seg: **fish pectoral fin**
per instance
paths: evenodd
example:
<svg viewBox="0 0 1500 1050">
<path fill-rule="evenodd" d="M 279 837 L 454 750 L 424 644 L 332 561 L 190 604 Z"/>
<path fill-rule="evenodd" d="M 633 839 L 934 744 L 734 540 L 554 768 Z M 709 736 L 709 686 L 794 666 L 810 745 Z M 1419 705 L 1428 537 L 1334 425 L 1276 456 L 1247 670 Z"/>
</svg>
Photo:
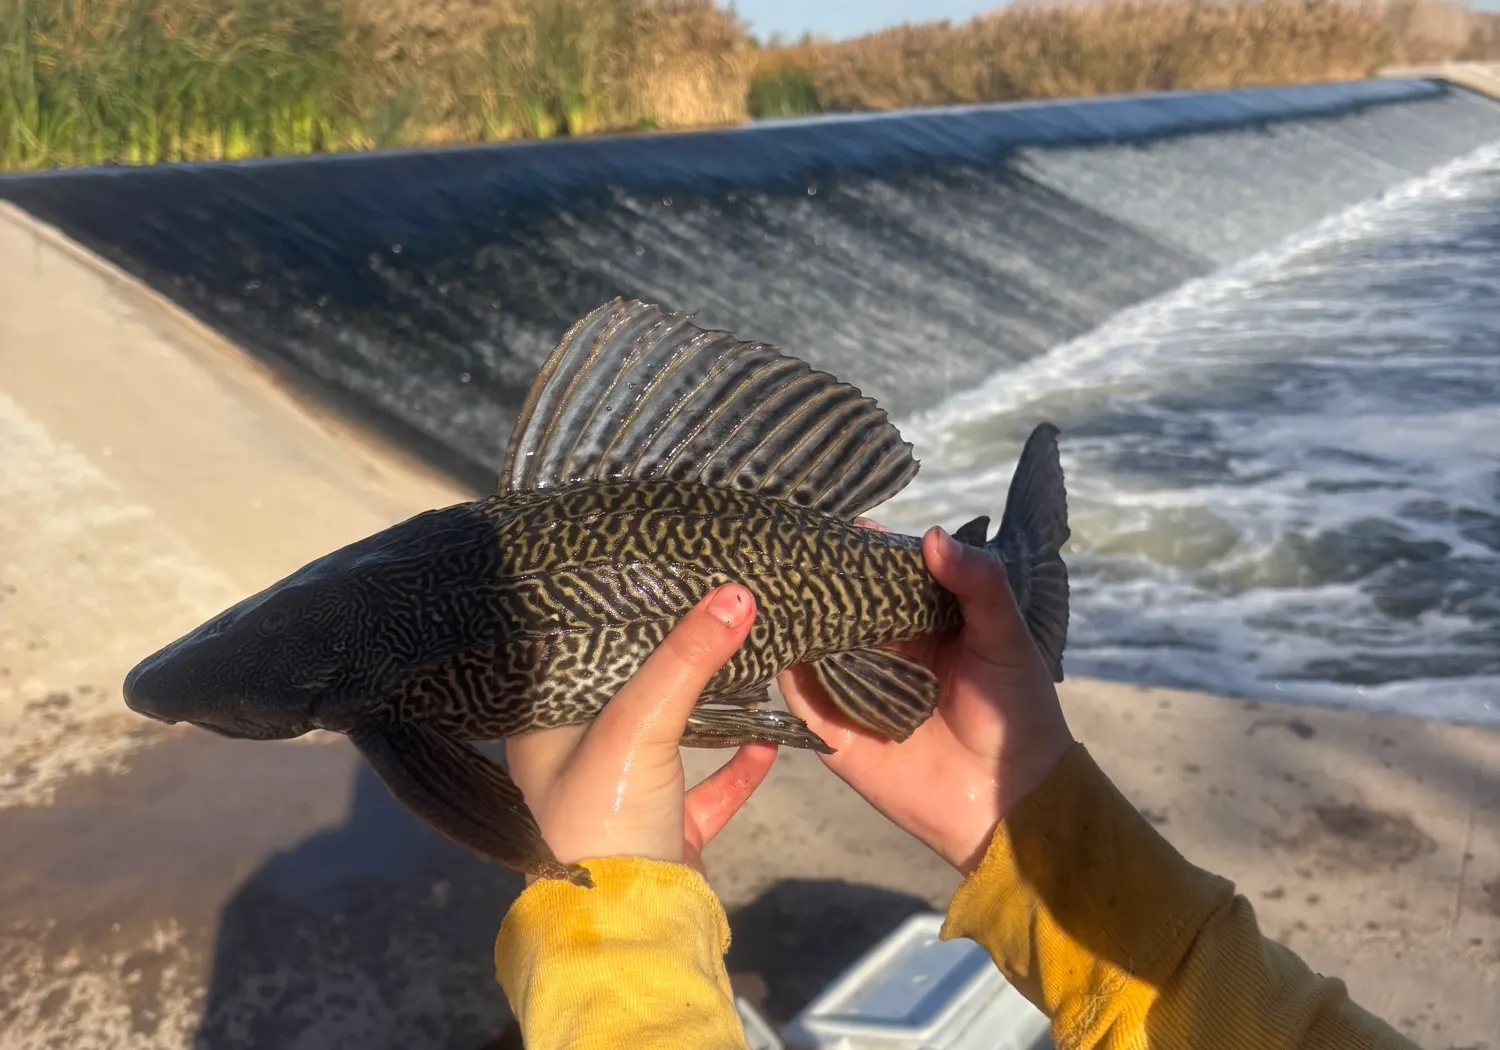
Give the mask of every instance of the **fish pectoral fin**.
<svg viewBox="0 0 1500 1050">
<path fill-rule="evenodd" d="M 747 710 L 742 708 L 716 709 L 698 708 L 690 715 L 681 742 L 682 747 L 717 748 L 734 747 L 753 742 L 768 743 L 831 754 L 835 752 L 799 718 L 784 712 L 764 710 Z"/>
<path fill-rule="evenodd" d="M 771 346 L 693 325 L 691 315 L 632 300 L 616 299 L 597 308 L 568 329 L 539 371 L 513 427 L 500 474 L 502 496 L 584 482 L 656 479 L 727 487 L 784 500 L 847 520 L 893 497 L 918 473 L 918 462 L 883 408 L 855 388 Z"/>
<path fill-rule="evenodd" d="M 585 868 L 560 862 L 545 842 L 522 793 L 505 770 L 470 745 L 418 723 L 369 721 L 350 731 L 347 735 L 396 800 L 443 835 L 485 859 L 540 878 L 564 879 L 589 888 L 593 885 Z"/>
<path fill-rule="evenodd" d="M 714 695 L 700 701 L 700 703 L 714 707 L 750 708 L 769 703 L 771 699 L 769 685 L 759 685 L 737 692 L 724 695 Z"/>
<path fill-rule="evenodd" d="M 884 649 L 863 649 L 832 654 L 811 663 L 812 672 L 836 708 L 852 721 L 898 742 L 906 739 L 935 711 L 939 688 L 937 677 L 926 665 L 902 654 Z"/>
</svg>

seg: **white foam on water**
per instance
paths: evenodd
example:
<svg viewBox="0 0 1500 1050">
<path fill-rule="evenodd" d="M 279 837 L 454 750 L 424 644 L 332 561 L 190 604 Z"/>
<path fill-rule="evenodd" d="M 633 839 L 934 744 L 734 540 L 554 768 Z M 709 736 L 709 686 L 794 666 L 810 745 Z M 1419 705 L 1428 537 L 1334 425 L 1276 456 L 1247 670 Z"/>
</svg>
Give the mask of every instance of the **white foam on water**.
<svg viewBox="0 0 1500 1050">
<path fill-rule="evenodd" d="M 1274 250 L 1124 312 L 1108 324 L 901 424 L 925 464 L 921 477 L 873 516 L 906 530 L 1000 511 L 1023 437 L 1042 418 L 1061 425 L 1074 535 L 1068 552 L 1075 582 L 1070 671 L 1272 698 L 1387 709 L 1456 720 L 1500 722 L 1500 353 L 1500 147 L 1497 143 L 1314 227 Z"/>
</svg>

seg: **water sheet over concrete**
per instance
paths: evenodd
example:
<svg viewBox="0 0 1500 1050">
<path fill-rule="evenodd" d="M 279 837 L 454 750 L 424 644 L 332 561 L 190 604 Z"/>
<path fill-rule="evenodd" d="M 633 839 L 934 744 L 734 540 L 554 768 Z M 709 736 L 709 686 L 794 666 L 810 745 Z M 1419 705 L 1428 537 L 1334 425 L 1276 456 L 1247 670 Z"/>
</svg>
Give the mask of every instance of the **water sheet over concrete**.
<svg viewBox="0 0 1500 1050">
<path fill-rule="evenodd" d="M 319 385 L 322 396 L 398 429 L 404 443 L 479 485 L 492 470 L 535 367 L 570 321 L 615 295 L 639 295 L 699 313 L 702 322 L 778 343 L 860 386 L 901 417 L 1094 327 L 1119 310 L 1272 245 L 1294 231 L 1500 137 L 1500 103 L 1440 82 L 1395 79 L 1305 87 L 837 117 L 706 132 L 249 163 L 87 171 L 0 181 L 0 193 L 144 279 L 259 356 Z"/>
</svg>

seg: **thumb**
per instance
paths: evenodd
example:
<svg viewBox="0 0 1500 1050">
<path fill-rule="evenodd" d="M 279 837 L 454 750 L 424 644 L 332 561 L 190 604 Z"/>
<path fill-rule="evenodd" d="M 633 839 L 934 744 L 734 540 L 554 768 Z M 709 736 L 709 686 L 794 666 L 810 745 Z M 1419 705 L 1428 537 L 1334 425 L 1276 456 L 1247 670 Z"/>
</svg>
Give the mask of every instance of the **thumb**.
<svg viewBox="0 0 1500 1050">
<path fill-rule="evenodd" d="M 590 727 L 590 734 L 628 739 L 633 743 L 676 747 L 703 689 L 724 664 L 734 655 L 749 633 L 755 610 L 754 596 L 741 585 L 730 583 L 715 589 L 694 607 L 667 635 L 623 689 L 612 698 Z"/>
<path fill-rule="evenodd" d="M 927 567 L 937 581 L 957 597 L 964 619 L 964 643 L 975 655 L 990 663 L 1010 665 L 1034 655 L 1032 640 L 1018 608 L 1003 564 L 993 551 L 959 542 L 941 528 L 935 526 L 923 536 L 923 552 Z"/>
</svg>

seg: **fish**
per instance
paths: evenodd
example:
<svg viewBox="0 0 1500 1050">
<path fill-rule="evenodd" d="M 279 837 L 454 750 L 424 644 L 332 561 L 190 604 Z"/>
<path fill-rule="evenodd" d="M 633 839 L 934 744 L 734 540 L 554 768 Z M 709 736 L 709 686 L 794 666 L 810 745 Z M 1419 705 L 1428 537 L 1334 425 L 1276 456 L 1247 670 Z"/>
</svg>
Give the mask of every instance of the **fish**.
<svg viewBox="0 0 1500 1050">
<path fill-rule="evenodd" d="M 855 725 L 900 743 L 935 711 L 940 684 L 930 668 L 890 644 L 960 630 L 958 601 L 926 569 L 919 537 L 867 528 L 855 520 L 904 489 L 920 470 L 913 450 L 874 398 L 772 345 L 697 326 L 691 314 L 617 297 L 572 324 L 542 364 L 513 425 L 494 495 L 422 512 L 310 562 L 141 660 L 123 680 L 124 703 L 141 716 L 246 740 L 286 740 L 320 729 L 345 734 L 394 799 L 438 832 L 483 859 L 540 878 L 594 885 L 585 867 L 557 859 L 507 770 L 474 744 L 589 721 L 622 688 L 672 628 L 709 590 L 733 580 L 752 592 L 758 611 L 746 642 L 711 679 L 688 721 L 682 746 L 721 749 L 755 741 L 832 754 L 801 718 L 766 707 L 773 678 L 792 665 L 807 665 L 835 707 Z M 966 523 L 953 536 L 998 555 L 1029 632 L 1053 680 L 1061 682 L 1068 624 L 1067 499 L 1055 425 L 1036 424 L 1019 455 L 998 532 L 990 539 L 988 515 Z"/>
</svg>

